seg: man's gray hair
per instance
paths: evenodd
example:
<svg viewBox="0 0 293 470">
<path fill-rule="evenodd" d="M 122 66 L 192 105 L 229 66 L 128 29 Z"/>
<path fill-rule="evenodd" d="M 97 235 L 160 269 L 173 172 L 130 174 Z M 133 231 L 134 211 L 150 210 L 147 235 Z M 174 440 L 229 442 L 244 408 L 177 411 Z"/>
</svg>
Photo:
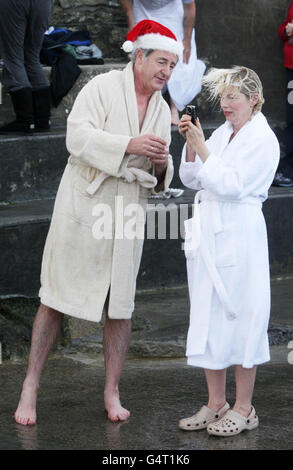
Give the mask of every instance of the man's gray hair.
<svg viewBox="0 0 293 470">
<path fill-rule="evenodd" d="M 129 54 L 129 57 L 133 64 L 136 62 L 137 54 L 137 53 L 139 49 L 137 49 L 135 50 Z M 154 53 L 154 49 L 140 49 L 145 57 L 146 59 L 153 51 Z"/>
</svg>

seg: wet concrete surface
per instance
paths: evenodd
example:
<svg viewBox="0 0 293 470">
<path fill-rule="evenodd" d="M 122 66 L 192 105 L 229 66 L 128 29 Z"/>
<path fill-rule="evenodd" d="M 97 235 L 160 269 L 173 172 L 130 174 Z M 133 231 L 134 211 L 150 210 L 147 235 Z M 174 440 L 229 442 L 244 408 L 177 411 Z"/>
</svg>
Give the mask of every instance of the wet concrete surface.
<svg viewBox="0 0 293 470">
<path fill-rule="evenodd" d="M 131 418 L 126 423 L 111 423 L 107 418 L 103 405 L 104 365 L 102 361 L 93 356 L 78 353 L 67 356 L 53 355 L 48 362 L 41 381 L 38 404 L 38 424 L 29 428 L 14 423 L 13 416 L 25 371 L 25 362 L 4 363 L 1 367 L 1 393 L 0 400 L 1 414 L 0 437 L 0 449 L 51 450 L 79 449 L 106 450 L 181 450 L 238 450 L 293 449 L 292 395 L 293 383 L 293 364 L 288 364 L 288 349 L 284 345 L 271 347 L 272 361 L 259 367 L 255 389 L 254 404 L 260 419 L 260 426 L 255 430 L 226 439 L 209 436 L 205 430 L 188 433 L 180 430 L 177 425 L 178 420 L 193 413 L 206 401 L 207 393 L 203 372 L 199 369 L 187 366 L 185 359 L 146 360 L 140 359 L 127 359 L 120 387 L 122 403 L 131 410 Z M 228 370 L 227 387 L 227 400 L 233 405 L 235 390 L 232 367 Z"/>
<path fill-rule="evenodd" d="M 128 357 L 151 358 L 155 357 L 168 358 L 181 358 L 185 356 L 185 347 L 189 321 L 189 302 L 187 286 L 182 288 L 142 292 L 136 295 L 135 311 L 133 316 L 132 339 Z M 271 314 L 269 328 L 269 339 L 271 345 L 286 344 L 293 339 L 293 276 L 281 276 L 272 278 L 271 283 Z M 69 325 L 71 336 L 73 340 L 71 349 L 76 352 L 91 353 L 103 353 L 102 343 L 103 325 L 91 322 L 70 318 Z"/>
<path fill-rule="evenodd" d="M 38 403 L 38 425 L 30 427 L 24 427 L 15 423 L 13 418 L 27 366 L 26 358 L 6 361 L 0 366 L 0 449 L 51 450 L 142 450 L 178 450 L 182 451 L 199 450 L 293 450 L 293 342 L 291 351 L 287 345 L 293 338 L 293 276 L 272 279 L 272 309 L 270 325 L 271 361 L 258 367 L 254 398 L 253 402 L 260 419 L 260 428 L 227 439 L 209 436 L 205 430 L 188 433 L 180 430 L 177 425 L 179 419 L 190 415 L 197 411 L 207 401 L 207 390 L 203 370 L 187 366 L 184 356 L 189 304 L 186 288 L 138 293 L 133 324 L 132 343 L 122 376 L 120 388 L 122 404 L 131 411 L 131 418 L 125 423 L 112 423 L 108 420 L 103 404 L 104 368 L 101 340 L 103 330 L 101 325 L 74 319 L 70 321 L 71 334 L 74 340 L 71 348 L 58 347 L 50 357 L 41 379 Z M 227 379 L 227 400 L 232 406 L 235 395 L 234 370 L 229 367 Z"/>
</svg>

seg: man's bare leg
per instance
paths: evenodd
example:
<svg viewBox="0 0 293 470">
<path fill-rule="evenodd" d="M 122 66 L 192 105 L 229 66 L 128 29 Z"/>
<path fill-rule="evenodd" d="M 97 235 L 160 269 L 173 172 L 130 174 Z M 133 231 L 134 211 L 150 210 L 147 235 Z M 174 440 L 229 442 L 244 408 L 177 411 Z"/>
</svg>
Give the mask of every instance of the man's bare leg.
<svg viewBox="0 0 293 470">
<path fill-rule="evenodd" d="M 130 342 L 131 332 L 131 320 L 120 320 L 110 319 L 107 314 L 104 330 L 104 335 L 103 339 L 106 376 L 104 395 L 104 400 L 105 408 L 108 413 L 108 418 L 113 422 L 121 420 L 122 421 L 128 419 L 130 412 L 121 406 L 119 392 L 119 381 Z"/>
<path fill-rule="evenodd" d="M 24 381 L 21 395 L 18 407 L 15 413 L 15 421 L 20 424 L 25 425 L 31 425 L 36 424 L 36 401 L 39 384 L 40 376 L 50 352 L 56 342 L 61 330 L 63 318 L 63 314 L 53 309 L 41 304 L 36 315 L 34 322 L 32 334 L 31 347 L 29 358 L 28 370 Z"/>
</svg>

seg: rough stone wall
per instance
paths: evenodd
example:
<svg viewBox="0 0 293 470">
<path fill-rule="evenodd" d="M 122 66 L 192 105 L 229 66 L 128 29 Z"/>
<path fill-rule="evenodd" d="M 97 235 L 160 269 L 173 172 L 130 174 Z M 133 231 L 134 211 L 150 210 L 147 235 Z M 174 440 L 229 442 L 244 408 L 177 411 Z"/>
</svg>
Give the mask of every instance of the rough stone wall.
<svg viewBox="0 0 293 470">
<path fill-rule="evenodd" d="M 247 66 L 255 70 L 261 78 L 264 88 L 265 104 L 263 110 L 270 118 L 277 120 L 285 120 L 285 70 L 283 66 L 283 44 L 278 35 L 278 27 L 286 18 L 290 0 L 197 0 L 198 13 L 197 20 L 197 40 L 199 56 L 206 57 L 212 66 L 221 67 L 229 67 L 234 64 Z"/>
<path fill-rule="evenodd" d="M 92 39 L 103 52 L 104 57 L 110 58 L 120 58 L 126 56 L 120 49 L 122 43 L 127 30 L 126 23 L 126 18 L 118 0 L 54 0 L 54 7 L 53 14 L 50 21 L 50 25 L 57 26 L 65 26 L 70 29 L 74 30 L 89 29 Z"/>
</svg>

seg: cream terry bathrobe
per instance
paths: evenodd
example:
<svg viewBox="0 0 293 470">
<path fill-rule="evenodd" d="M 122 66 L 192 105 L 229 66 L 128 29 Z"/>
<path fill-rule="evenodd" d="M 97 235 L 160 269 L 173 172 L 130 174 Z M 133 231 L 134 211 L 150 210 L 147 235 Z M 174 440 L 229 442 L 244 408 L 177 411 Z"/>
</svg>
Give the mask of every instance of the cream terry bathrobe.
<svg viewBox="0 0 293 470">
<path fill-rule="evenodd" d="M 155 92 L 150 99 L 142 127 L 139 129 L 138 109 L 134 85 L 133 64 L 129 63 L 123 71 L 113 71 L 95 77 L 83 88 L 77 97 L 68 119 L 67 130 L 67 146 L 70 156 L 59 186 L 52 219 L 44 251 L 42 264 L 40 297 L 43 304 L 67 314 L 92 321 L 100 321 L 106 297 L 110 289 L 108 314 L 110 318 L 125 319 L 131 318 L 134 307 L 135 286 L 142 253 L 147 196 L 152 187 L 155 191 L 166 190 L 173 176 L 173 163 L 170 155 L 164 181 L 158 186 L 152 165 L 147 157 L 125 154 L 130 138 L 146 134 L 153 134 L 162 138 L 170 145 L 170 111 L 160 92 Z M 104 211 L 104 224 L 111 227 L 102 238 L 96 235 L 95 225 Z M 135 225 L 134 237 L 126 236 L 124 230 L 127 224 Z"/>
<path fill-rule="evenodd" d="M 270 311 L 270 289 L 269 266 L 266 226 L 262 211 L 262 203 L 266 200 L 279 160 L 279 144 L 262 113 L 258 113 L 250 121 L 246 123 L 229 143 L 233 128 L 228 121 L 217 129 L 206 143 L 211 153 L 203 164 L 197 155 L 195 162 L 186 162 L 184 147 L 180 169 L 181 180 L 187 187 L 199 190 L 196 194 L 193 217 L 185 222 L 186 234 L 185 243 L 190 301 L 190 323 L 187 340 L 187 350 L 188 364 L 209 369 L 222 369 L 232 365 L 239 364 L 246 368 L 269 360 L 269 348 L 267 331 Z"/>
</svg>

